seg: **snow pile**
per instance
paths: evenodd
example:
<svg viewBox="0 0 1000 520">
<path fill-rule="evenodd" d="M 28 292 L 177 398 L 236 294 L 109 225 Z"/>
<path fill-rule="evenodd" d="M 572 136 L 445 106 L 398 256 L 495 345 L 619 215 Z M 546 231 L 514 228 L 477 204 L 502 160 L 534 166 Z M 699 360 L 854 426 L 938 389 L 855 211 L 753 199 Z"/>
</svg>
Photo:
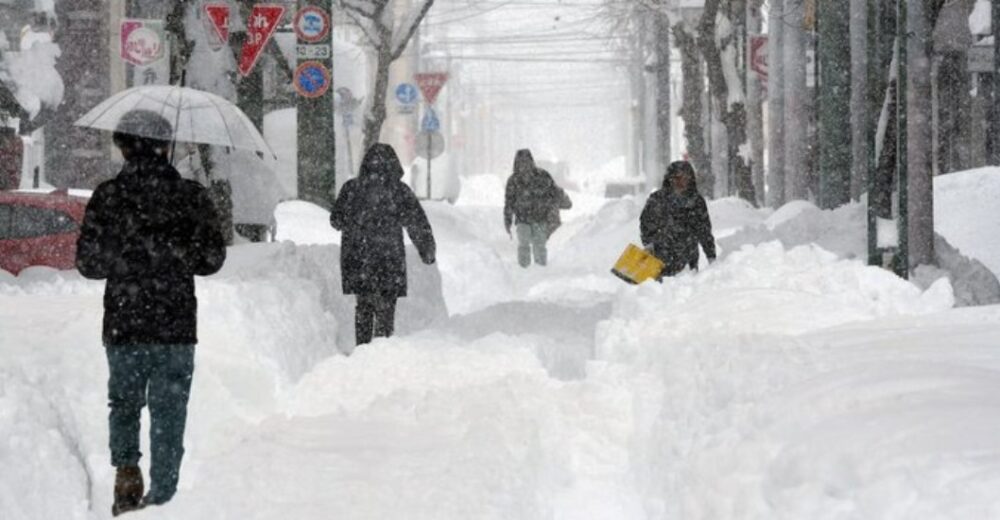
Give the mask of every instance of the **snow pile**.
<svg viewBox="0 0 1000 520">
<path fill-rule="evenodd" d="M 288 291 L 289 285 L 300 281 L 316 296 L 312 303 L 337 321 L 336 344 L 343 352 L 349 352 L 354 343 L 354 329 L 353 322 L 355 297 L 343 295 L 341 286 L 340 251 L 337 245 L 315 246 L 297 246 L 289 241 L 275 244 L 261 244 L 241 246 L 238 254 L 230 258 L 221 272 L 208 282 L 218 279 L 231 285 L 251 285 L 264 281 L 276 287 L 278 293 Z M 426 266 L 419 259 L 417 252 L 410 246 L 407 251 L 407 261 L 409 296 L 399 300 L 396 316 L 396 331 L 404 335 L 424 328 L 448 315 L 441 289 L 441 277 L 436 266 Z M 239 303 L 247 306 L 232 311 L 251 321 L 257 319 L 257 314 L 267 312 L 270 307 L 266 298 L 252 298 Z M 295 317 L 296 310 L 283 303 L 289 318 L 278 321 L 283 326 L 299 329 L 306 325 Z M 299 348 L 282 344 L 281 348 Z M 325 344 L 332 346 L 332 341 L 324 340 Z M 292 377 L 297 377 L 301 372 L 294 372 Z M 314 360 L 310 359 L 303 364 L 308 365 Z"/>
<path fill-rule="evenodd" d="M 296 200 L 280 203 L 275 210 L 275 217 L 277 224 L 276 239 L 280 241 L 290 241 L 300 245 L 313 245 L 340 244 L 340 232 L 332 228 L 330 224 L 330 212 L 314 204 L 303 201 Z"/>
<path fill-rule="evenodd" d="M 974 35 L 986 35 L 991 33 L 991 4 L 989 0 L 976 0 L 973 10 L 970 14 L 968 19 L 970 31 Z"/>
<path fill-rule="evenodd" d="M 997 214 L 997 202 L 1000 198 L 1000 168 L 993 167 L 973 170 L 935 177 L 934 184 L 936 230 L 964 254 L 980 261 L 996 274 L 1000 275 L 1000 231 L 1000 218 Z"/>
<path fill-rule="evenodd" d="M 60 48 L 54 43 L 37 42 L 33 45 L 19 52 L 3 52 L 2 72 L 0 72 L 0 80 L 11 87 L 18 102 L 33 119 L 45 107 L 55 108 L 61 103 L 64 93 L 64 85 L 61 77 L 55 67 L 56 60 L 61 54 Z"/>
<path fill-rule="evenodd" d="M 809 202 L 794 201 L 777 210 L 761 224 L 748 226 L 731 234 L 715 233 L 722 257 L 745 246 L 777 240 L 787 247 L 815 244 L 846 259 L 867 259 L 867 209 L 864 202 L 849 204 L 833 210 L 822 210 Z M 941 277 L 947 277 L 955 288 L 957 304 L 965 306 L 1000 303 L 1000 284 L 993 273 L 980 262 L 966 257 L 939 235 L 936 241 L 936 263 L 940 268 L 922 267 L 914 274 L 918 284 L 925 288 Z M 973 243 L 988 242 L 979 231 L 971 232 L 966 230 L 978 230 L 986 206 L 969 200 L 972 191 L 967 183 L 954 190 L 955 196 L 948 197 L 951 192 L 944 190 L 936 207 L 946 222 L 938 222 L 938 229 L 946 236 Z M 990 244 L 979 246 L 980 251 L 990 252 Z M 997 191 L 1000 196 L 1000 182 L 996 182 Z M 990 224 L 981 227 L 987 227 L 997 220 L 991 217 Z"/>
<path fill-rule="evenodd" d="M 504 207 L 505 181 L 498 176 L 488 174 L 486 175 L 477 175 L 460 178 L 461 188 L 456 205 L 465 206 L 481 206 Z"/>
<path fill-rule="evenodd" d="M 440 267 L 443 289 L 449 312 L 453 314 L 464 314 L 480 310 L 494 304 L 512 299 L 514 295 L 510 270 L 516 267 L 512 262 L 514 257 L 502 258 L 490 244 L 509 244 L 513 251 L 513 242 L 504 231 L 502 209 L 494 207 L 477 207 L 465 206 L 460 209 L 449 204 L 437 202 L 424 202 L 423 206 L 431 223 L 437 244 L 437 262 Z"/>
<path fill-rule="evenodd" d="M 612 328 L 626 324 L 638 333 L 627 340 L 605 342 L 601 358 L 620 360 L 657 355 L 659 346 L 669 346 L 659 341 L 636 342 L 637 337 L 647 335 L 668 338 L 698 338 L 699 342 L 744 335 L 778 334 L 793 335 L 852 322 L 888 316 L 933 313 L 951 308 L 955 302 L 947 279 L 942 279 L 924 292 L 913 285 L 880 268 L 870 267 L 855 261 L 841 260 L 834 254 L 812 245 L 787 250 L 777 241 L 756 246 L 747 246 L 695 275 L 690 273 L 667 280 L 661 285 L 653 283 L 642 285 L 639 291 L 625 294 L 617 303 L 618 322 L 612 319 Z"/>
<path fill-rule="evenodd" d="M 0 473 L 0 516 L 7 518 L 89 518 L 88 511 L 108 511 L 114 472 L 107 462 L 106 389 L 107 370 L 101 340 L 101 327 L 103 283 L 83 279 L 78 273 L 33 267 L 20 276 L 0 277 L 0 432 L 0 457 L 6 470 Z M 198 280 L 199 316 L 199 343 L 188 434 L 188 452 L 182 489 L 206 471 L 199 462 L 231 451 L 244 441 L 250 426 L 279 410 L 281 396 L 316 365 L 353 345 L 353 299 L 341 295 L 337 246 L 297 246 L 289 243 L 231 247 L 226 265 L 220 274 Z M 436 269 L 411 261 L 411 297 L 400 301 L 397 323 L 401 333 L 410 333 L 444 317 L 445 311 Z"/>
<path fill-rule="evenodd" d="M 978 329 L 963 329 L 954 311 L 944 314 L 953 300 L 946 279 L 925 292 L 883 270 L 838 258 L 812 245 L 786 250 L 776 242 L 737 251 L 703 272 L 621 292 L 612 318 L 599 326 L 597 360 L 590 370 L 591 379 L 614 380 L 631 389 L 635 423 L 631 455 L 647 518 L 991 518 L 1000 510 L 1000 500 L 989 490 L 1000 483 L 996 465 L 1000 442 L 991 432 L 998 428 L 1000 358 L 991 354 L 998 317 L 995 307 L 966 315 Z M 969 333 L 956 338 L 958 328 Z"/>
</svg>

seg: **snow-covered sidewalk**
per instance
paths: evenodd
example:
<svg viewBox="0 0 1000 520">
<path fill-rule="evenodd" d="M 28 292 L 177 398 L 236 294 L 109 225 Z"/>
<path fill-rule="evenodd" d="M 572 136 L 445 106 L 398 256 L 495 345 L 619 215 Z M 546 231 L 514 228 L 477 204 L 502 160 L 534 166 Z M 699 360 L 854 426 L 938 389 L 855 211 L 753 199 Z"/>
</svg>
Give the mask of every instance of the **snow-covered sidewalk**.
<svg viewBox="0 0 1000 520">
<path fill-rule="evenodd" d="M 279 231 L 310 245 L 277 244 L 235 247 L 224 273 L 199 282 L 201 332 L 180 491 L 169 505 L 133 514 L 139 518 L 563 519 L 728 518 L 1000 518 L 1000 307 L 955 310 L 947 279 L 925 290 L 814 246 L 786 247 L 774 241 L 734 251 L 700 274 L 685 274 L 662 285 L 626 286 L 607 273 L 626 241 L 636 239 L 639 201 L 582 201 L 554 238 L 551 266 L 522 270 L 514 264 L 514 245 L 502 230 L 499 207 L 431 205 L 427 208 L 439 241 L 439 270 L 412 264 L 412 297 L 400 308 L 400 337 L 375 342 L 344 357 L 336 349 L 350 339 L 351 301 L 339 295 L 336 236 L 325 229 L 322 212 L 294 203 L 281 209 Z M 0 441 L 0 518 L 108 518 L 113 477 L 106 449 L 105 363 L 99 332 L 101 286 L 70 273 L 30 270 L 20 278 L 0 277 Z M 711 203 L 719 236 L 764 223 L 770 216 L 728 199 Z"/>
</svg>

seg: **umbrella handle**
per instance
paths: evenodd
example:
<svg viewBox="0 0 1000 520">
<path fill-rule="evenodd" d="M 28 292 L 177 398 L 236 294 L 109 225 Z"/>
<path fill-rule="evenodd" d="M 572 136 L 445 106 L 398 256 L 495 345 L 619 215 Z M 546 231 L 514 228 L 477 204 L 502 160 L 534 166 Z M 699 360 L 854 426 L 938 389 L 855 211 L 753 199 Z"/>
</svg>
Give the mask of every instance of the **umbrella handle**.
<svg viewBox="0 0 1000 520">
<path fill-rule="evenodd" d="M 178 95 L 178 105 L 177 116 L 176 114 L 173 130 L 175 138 L 177 134 L 177 127 L 179 126 L 180 112 L 181 112 L 180 108 L 181 104 L 180 100 L 183 91 L 180 91 Z M 175 153 L 176 147 L 176 138 L 171 141 L 170 162 L 171 166 L 174 166 Z M 183 89 L 186 83 L 186 68 L 181 71 L 180 84 L 179 86 Z"/>
</svg>

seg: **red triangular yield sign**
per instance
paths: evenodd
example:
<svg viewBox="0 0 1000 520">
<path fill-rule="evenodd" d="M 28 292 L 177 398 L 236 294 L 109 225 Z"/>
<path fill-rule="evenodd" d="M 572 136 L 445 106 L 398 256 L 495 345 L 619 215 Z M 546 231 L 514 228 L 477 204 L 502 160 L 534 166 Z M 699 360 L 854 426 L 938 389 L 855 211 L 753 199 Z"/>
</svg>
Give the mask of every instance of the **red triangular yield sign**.
<svg viewBox="0 0 1000 520">
<path fill-rule="evenodd" d="M 259 4 L 254 6 L 246 23 L 247 36 L 243 46 L 238 66 L 241 75 L 246 76 L 252 71 L 262 51 L 274 33 L 285 11 L 285 7 L 280 5 L 266 4 Z"/>
<path fill-rule="evenodd" d="M 429 105 L 434 103 L 440 91 L 448 80 L 448 73 L 420 73 L 415 75 L 415 80 L 422 93 L 425 100 Z"/>
<path fill-rule="evenodd" d="M 229 42 L 229 23 L 230 9 L 228 5 L 224 4 L 206 4 L 204 7 L 205 12 L 210 21 L 213 28 L 223 43 Z"/>
</svg>

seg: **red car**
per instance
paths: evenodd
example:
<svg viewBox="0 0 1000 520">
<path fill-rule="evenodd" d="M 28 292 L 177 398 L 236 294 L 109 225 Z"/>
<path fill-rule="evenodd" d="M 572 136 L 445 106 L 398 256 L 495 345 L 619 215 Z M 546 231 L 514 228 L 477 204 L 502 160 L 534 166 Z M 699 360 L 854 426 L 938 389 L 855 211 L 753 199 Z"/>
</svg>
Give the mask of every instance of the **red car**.
<svg viewBox="0 0 1000 520">
<path fill-rule="evenodd" d="M 76 244 L 88 199 L 70 195 L 64 190 L 46 194 L 35 193 L 0 191 L 0 268 L 15 274 L 30 266 L 47 266 L 59 269 L 75 269 Z"/>
</svg>

